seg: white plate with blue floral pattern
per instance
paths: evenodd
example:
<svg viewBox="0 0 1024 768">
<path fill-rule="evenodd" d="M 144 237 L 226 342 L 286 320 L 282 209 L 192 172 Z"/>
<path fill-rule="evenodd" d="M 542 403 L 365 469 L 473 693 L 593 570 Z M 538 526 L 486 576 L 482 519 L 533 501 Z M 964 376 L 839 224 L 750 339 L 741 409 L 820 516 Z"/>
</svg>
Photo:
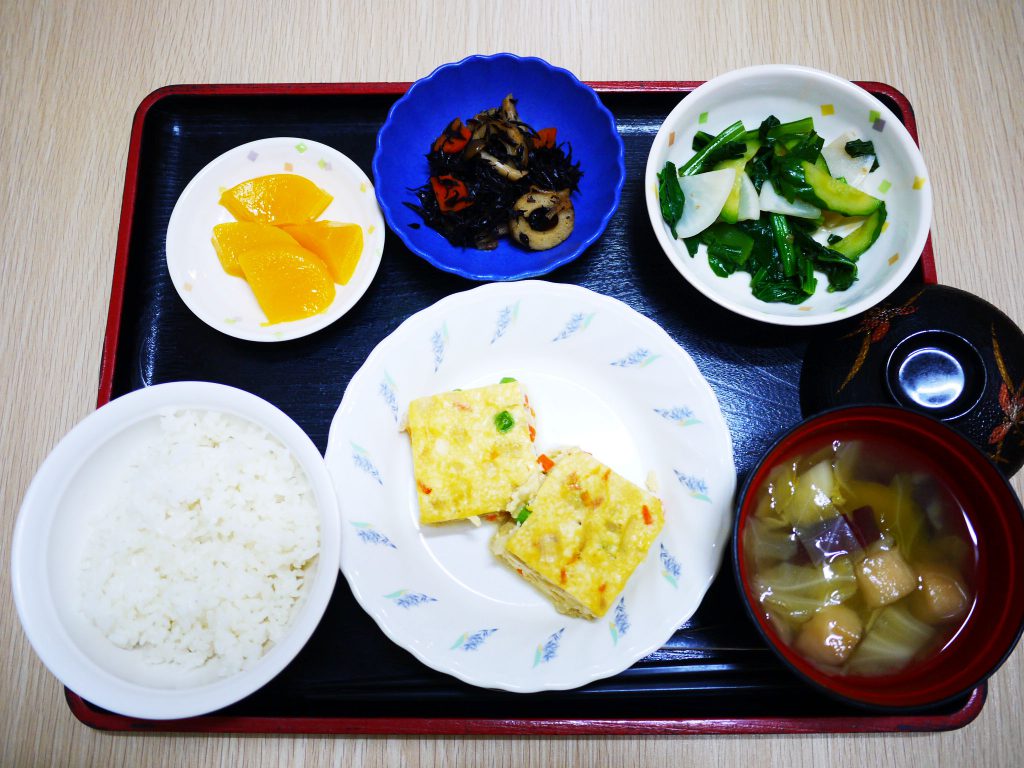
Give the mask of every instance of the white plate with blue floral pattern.
<svg viewBox="0 0 1024 768">
<path fill-rule="evenodd" d="M 392 640 L 431 667 L 474 685 L 518 692 L 573 688 L 620 672 L 663 645 L 694 612 L 718 570 L 731 525 L 735 478 L 730 436 L 715 395 L 688 354 L 655 323 L 616 300 L 576 286 L 535 281 L 490 284 L 448 297 L 411 317 L 376 347 L 348 386 L 331 427 L 326 460 L 338 494 L 342 519 L 341 569 L 358 601 Z M 402 428 L 408 403 L 419 396 L 495 383 L 507 375 L 520 380 L 537 414 L 537 446 L 540 451 L 579 445 L 625 477 L 644 487 L 652 473 L 665 510 L 666 525 L 611 610 L 601 619 L 591 621 L 559 615 L 544 596 L 491 554 L 488 545 L 496 525 L 462 522 L 433 526 L 420 525 L 409 438 Z"/>
</svg>

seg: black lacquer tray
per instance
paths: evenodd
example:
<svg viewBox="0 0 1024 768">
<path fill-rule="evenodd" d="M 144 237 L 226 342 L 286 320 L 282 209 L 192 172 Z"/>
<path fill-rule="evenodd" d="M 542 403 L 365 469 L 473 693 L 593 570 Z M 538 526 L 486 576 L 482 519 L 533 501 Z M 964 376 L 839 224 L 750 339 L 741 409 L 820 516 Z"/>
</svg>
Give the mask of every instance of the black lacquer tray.
<svg viewBox="0 0 1024 768">
<path fill-rule="evenodd" d="M 728 558 L 698 611 L 661 649 L 615 677 L 574 690 L 523 695 L 474 688 L 428 668 L 388 640 L 357 604 L 342 577 L 320 627 L 294 662 L 266 687 L 220 713 L 181 721 L 143 721 L 107 713 L 68 691 L 71 709 L 84 723 L 104 729 L 204 732 L 319 733 L 636 733 L 844 732 L 951 729 L 970 723 L 984 705 L 984 687 L 940 709 L 894 716 L 854 708 L 818 694 L 789 673 L 765 647 L 743 610 Z M 348 382 L 375 345 L 411 315 L 447 295 L 476 285 L 434 268 L 411 253 L 390 232 L 378 276 L 360 302 L 339 321 L 312 336 L 288 342 L 261 344 L 233 339 L 206 326 L 184 306 L 171 283 L 164 261 L 166 226 L 176 200 L 190 179 L 216 156 L 241 143 L 273 136 L 299 136 L 334 146 L 370 174 L 376 133 L 407 83 L 331 85 L 174 86 L 154 92 L 139 107 L 132 134 L 99 395 L 99 404 L 143 386 L 177 380 L 209 380 L 249 390 L 285 410 L 324 452 L 330 424 Z M 737 473 L 741 480 L 775 436 L 801 419 L 799 384 L 803 352 L 821 330 L 762 325 L 721 309 L 689 286 L 661 252 L 648 220 L 642 187 L 643 171 L 653 138 L 669 110 L 698 83 L 593 83 L 614 116 L 625 144 L 627 175 L 621 205 L 602 238 L 579 259 L 543 279 L 576 284 L 618 298 L 659 323 L 692 357 L 717 394 L 732 435 Z M 916 136 L 913 113 L 903 94 L 880 83 L 861 83 L 896 113 Z M 935 282 L 930 243 L 907 283 Z"/>
</svg>

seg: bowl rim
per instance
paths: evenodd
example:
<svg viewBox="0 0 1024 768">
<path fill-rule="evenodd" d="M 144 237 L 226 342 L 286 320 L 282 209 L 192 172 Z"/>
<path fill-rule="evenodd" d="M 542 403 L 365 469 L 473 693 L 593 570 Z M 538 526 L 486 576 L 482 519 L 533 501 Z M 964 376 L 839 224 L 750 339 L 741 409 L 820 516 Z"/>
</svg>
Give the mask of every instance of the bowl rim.
<svg viewBox="0 0 1024 768">
<path fill-rule="evenodd" d="M 849 411 L 896 413 L 910 420 L 934 426 L 962 445 L 993 472 L 999 484 L 1005 488 L 1016 508 L 1022 529 L 1024 529 L 1024 506 L 1007 478 L 974 443 L 955 430 L 934 417 L 889 404 L 856 404 L 833 407 L 816 413 L 782 432 L 760 456 L 741 484 L 737 493 L 731 543 L 732 567 L 735 584 L 745 611 L 764 642 L 788 670 L 819 691 L 838 701 L 865 709 L 896 714 L 932 710 L 943 706 L 965 695 L 984 683 L 1001 668 L 1015 649 L 1024 633 L 1024 614 L 1015 629 L 1012 641 L 989 669 L 972 683 L 940 699 L 922 704 L 898 705 L 869 702 L 839 693 L 823 681 L 827 676 L 818 679 L 792 663 L 780 649 L 781 641 L 767 631 L 752 603 L 741 570 L 741 524 L 750 514 L 743 515 L 743 507 L 751 491 L 751 484 L 758 471 L 773 453 L 794 434 L 809 427 L 821 419 Z"/>
<path fill-rule="evenodd" d="M 492 54 L 470 54 L 460 60 L 439 65 L 427 75 L 416 80 L 403 95 L 395 101 L 377 133 L 372 168 L 375 192 L 379 206 L 389 229 L 397 235 L 408 249 L 438 269 L 478 282 L 513 281 L 543 276 L 578 258 L 601 237 L 619 207 L 626 176 L 624 143 L 618 132 L 615 117 L 603 103 L 596 91 L 568 69 L 554 65 L 537 56 L 524 56 L 508 52 L 499 52 Z M 598 113 L 607 119 L 610 132 L 617 144 L 616 163 L 618 173 L 613 189 L 612 204 L 602 216 L 596 228 L 576 248 L 541 266 L 516 272 L 490 272 L 476 271 L 443 261 L 426 248 L 422 248 L 412 241 L 405 227 L 397 225 L 391 207 L 383 195 L 379 164 L 384 138 L 396 115 L 407 101 L 411 100 L 419 89 L 438 75 L 481 61 L 489 61 L 506 60 L 515 64 L 525 63 L 538 64 L 557 76 L 564 77 L 590 96 Z M 451 244 L 439 234 L 448 248 L 459 248 Z"/>
<path fill-rule="evenodd" d="M 644 173 L 644 186 L 648 215 L 657 240 L 666 257 L 691 286 L 716 304 L 747 318 L 775 325 L 804 327 L 840 322 L 867 310 L 881 302 L 899 288 L 918 262 L 929 238 L 933 217 L 933 202 L 930 177 L 919 146 L 900 119 L 883 103 L 859 85 L 831 72 L 796 64 L 762 64 L 732 70 L 706 81 L 682 98 L 666 117 L 652 143 Z M 651 189 L 657 190 L 657 171 L 655 155 L 684 114 L 694 103 L 694 99 L 752 76 L 766 74 L 785 77 L 801 76 L 813 78 L 849 94 L 878 112 L 898 144 L 922 177 L 929 180 L 922 190 L 922 215 L 916 225 L 911 243 L 900 263 L 883 284 L 873 292 L 847 306 L 844 311 L 819 314 L 812 311 L 792 316 L 777 315 L 754 306 L 747 306 L 721 294 L 689 273 L 665 230 L 656 193 L 650 194 Z"/>
<path fill-rule="evenodd" d="M 301 427 L 272 403 L 244 390 L 214 382 L 184 381 L 153 385 L 129 392 L 90 413 L 70 430 L 46 456 L 27 488 L 15 522 L 11 545 L 11 586 L 17 613 L 24 633 L 39 659 L 64 686 L 94 704 L 129 717 L 168 720 L 202 715 L 226 707 L 266 685 L 301 653 L 326 612 L 337 581 L 340 562 L 340 518 L 336 493 L 319 450 Z M 49 576 L 42 587 L 29 586 L 40 567 L 46 572 L 55 508 L 39 497 L 48 483 L 56 488 L 53 503 L 59 503 L 83 465 L 127 430 L 169 409 L 215 410 L 246 420 L 269 432 L 290 451 L 304 471 L 317 500 L 320 541 L 317 569 L 305 598 L 291 620 L 284 636 L 249 668 L 187 688 L 171 688 L 140 683 L 107 670 L 91 659 L 70 635 L 54 604 Z M 57 637 L 46 634 L 56 627 Z"/>
</svg>

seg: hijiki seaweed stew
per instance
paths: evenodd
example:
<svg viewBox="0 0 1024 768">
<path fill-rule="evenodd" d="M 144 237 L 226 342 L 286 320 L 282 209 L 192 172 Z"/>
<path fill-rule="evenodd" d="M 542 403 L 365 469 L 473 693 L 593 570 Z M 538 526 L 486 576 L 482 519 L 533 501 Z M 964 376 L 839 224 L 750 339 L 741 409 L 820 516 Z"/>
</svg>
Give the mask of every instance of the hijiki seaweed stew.
<svg viewBox="0 0 1024 768">
<path fill-rule="evenodd" d="M 954 639 L 975 604 L 977 548 L 970 524 L 959 501 L 926 467 L 895 445 L 874 439 L 836 442 L 813 454 L 800 456 L 774 468 L 758 490 L 753 511 L 744 528 L 743 550 L 751 591 L 783 642 L 816 667 L 829 673 L 871 676 L 896 673 L 937 654 Z"/>
<path fill-rule="evenodd" d="M 419 203 L 405 203 L 421 216 L 426 224 L 442 234 L 455 246 L 491 250 L 497 247 L 500 238 L 508 235 L 511 241 L 527 250 L 547 250 L 565 241 L 572 233 L 575 216 L 571 195 L 578 191 L 582 173 L 578 163 L 573 162 L 571 144 L 558 142 L 557 127 L 536 130 L 519 118 L 516 99 L 509 93 L 499 107 L 485 110 L 463 123 L 459 117 L 454 118 L 433 143 L 427 155 L 429 174 L 427 183 L 413 191 Z"/>
</svg>

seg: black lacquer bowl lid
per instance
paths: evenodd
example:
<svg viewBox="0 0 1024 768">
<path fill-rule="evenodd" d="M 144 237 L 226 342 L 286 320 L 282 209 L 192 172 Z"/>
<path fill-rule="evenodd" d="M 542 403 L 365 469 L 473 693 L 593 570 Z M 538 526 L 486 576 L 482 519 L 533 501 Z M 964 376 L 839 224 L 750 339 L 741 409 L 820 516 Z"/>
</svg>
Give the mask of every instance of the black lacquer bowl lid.
<svg viewBox="0 0 1024 768">
<path fill-rule="evenodd" d="M 975 295 L 948 286 L 933 285 L 902 290 L 868 312 L 834 326 L 810 342 L 801 373 L 801 407 L 805 417 L 836 406 L 858 404 L 895 404 L 938 418 L 971 439 L 1008 478 L 1024 466 L 1024 333 L 1002 311 Z"/>
</svg>

